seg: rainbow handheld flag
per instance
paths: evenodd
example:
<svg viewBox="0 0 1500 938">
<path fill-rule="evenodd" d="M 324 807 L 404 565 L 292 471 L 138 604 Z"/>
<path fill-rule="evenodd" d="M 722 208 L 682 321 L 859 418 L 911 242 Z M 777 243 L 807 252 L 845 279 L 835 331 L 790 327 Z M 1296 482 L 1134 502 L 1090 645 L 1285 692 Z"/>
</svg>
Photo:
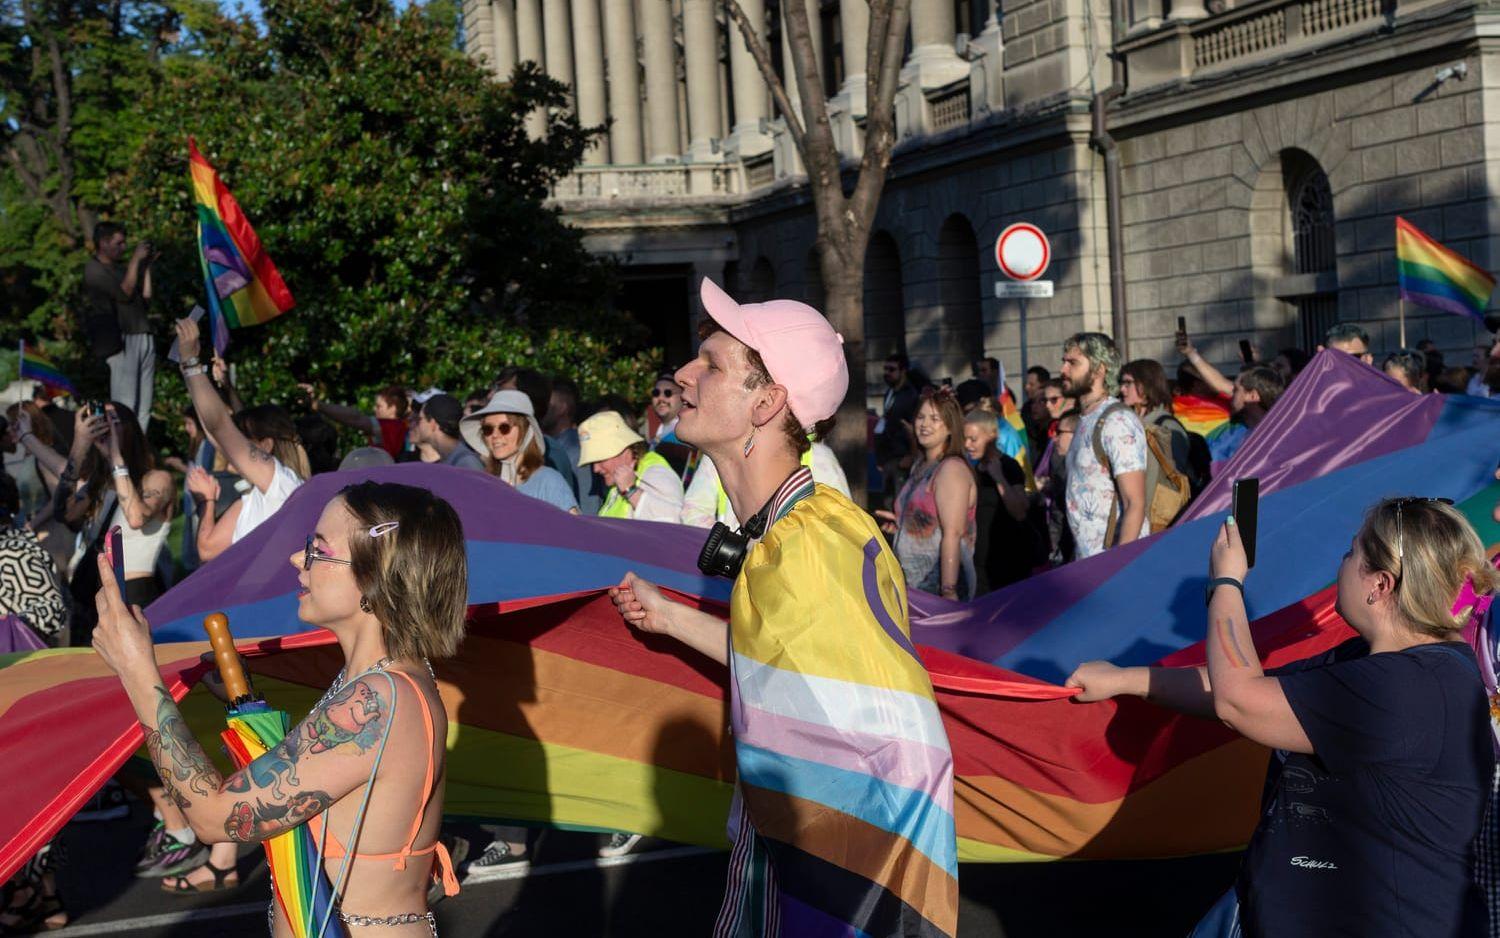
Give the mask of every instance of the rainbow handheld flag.
<svg viewBox="0 0 1500 938">
<path fill-rule="evenodd" d="M 34 347 L 29 349 L 23 339 L 20 343 L 20 363 L 19 376 L 22 380 L 29 379 L 36 380 L 48 389 L 50 393 L 77 396 L 77 389 L 46 355 Z"/>
<path fill-rule="evenodd" d="M 190 138 L 190 174 L 197 213 L 197 235 L 212 332 L 223 324 L 232 328 L 263 323 L 290 310 L 294 304 L 293 297 L 235 199 Z"/>
<path fill-rule="evenodd" d="M 1493 276 L 1431 238 L 1399 215 L 1396 219 L 1396 245 L 1398 280 L 1401 298 L 1424 306 L 1470 317 L 1481 322 L 1496 282 Z"/>
<path fill-rule="evenodd" d="M 1226 403 L 1220 400 L 1208 399 L 1192 395 L 1177 395 L 1172 402 L 1173 414 L 1189 432 L 1199 434 L 1205 437 L 1227 423 L 1229 419 L 1229 411 Z"/>
</svg>

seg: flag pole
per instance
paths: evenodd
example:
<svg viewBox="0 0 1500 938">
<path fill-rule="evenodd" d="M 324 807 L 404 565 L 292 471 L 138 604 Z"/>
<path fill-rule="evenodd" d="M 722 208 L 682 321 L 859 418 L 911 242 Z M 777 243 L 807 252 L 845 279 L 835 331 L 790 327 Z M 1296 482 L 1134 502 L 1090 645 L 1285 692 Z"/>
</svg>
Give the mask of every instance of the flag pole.
<svg viewBox="0 0 1500 938">
<path fill-rule="evenodd" d="M 1399 348 L 1406 349 L 1406 334 L 1404 312 L 1404 297 L 1400 297 L 1398 301 L 1399 329 Z"/>
</svg>

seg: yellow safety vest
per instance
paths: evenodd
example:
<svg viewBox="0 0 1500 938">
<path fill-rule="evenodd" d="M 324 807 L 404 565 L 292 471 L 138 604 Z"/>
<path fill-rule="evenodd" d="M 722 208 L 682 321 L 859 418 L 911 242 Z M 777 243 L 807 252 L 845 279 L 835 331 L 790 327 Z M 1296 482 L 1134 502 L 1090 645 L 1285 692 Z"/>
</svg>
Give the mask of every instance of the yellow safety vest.
<svg viewBox="0 0 1500 938">
<path fill-rule="evenodd" d="M 725 517 L 729 504 L 728 498 L 722 484 L 722 479 L 716 475 L 715 483 L 716 489 L 716 510 L 715 519 Z M 800 458 L 800 464 L 804 467 L 812 469 L 812 451 L 810 447 Z"/>
<path fill-rule="evenodd" d="M 616 486 L 611 485 L 605 500 L 598 513 L 599 517 L 629 519 L 632 515 L 633 507 L 627 497 L 619 491 Z M 635 470 L 638 483 L 646 469 L 659 466 L 673 471 L 665 458 L 653 451 L 647 451 L 637 464 Z"/>
</svg>

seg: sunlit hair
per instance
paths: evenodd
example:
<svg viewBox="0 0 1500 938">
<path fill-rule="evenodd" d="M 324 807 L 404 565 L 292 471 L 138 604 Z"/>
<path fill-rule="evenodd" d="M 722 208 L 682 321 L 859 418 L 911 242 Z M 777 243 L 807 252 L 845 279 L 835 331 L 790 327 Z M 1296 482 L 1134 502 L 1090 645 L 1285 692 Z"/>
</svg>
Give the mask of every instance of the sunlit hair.
<svg viewBox="0 0 1500 938">
<path fill-rule="evenodd" d="M 349 541 L 351 568 L 361 592 L 381 624 L 386 651 L 392 658 L 448 658 L 455 654 L 464 635 L 467 594 L 466 543 L 461 521 L 451 505 L 425 488 L 369 481 L 346 487 L 339 493 L 355 522 Z M 377 537 L 370 537 L 370 529 L 395 522 L 396 526 Z"/>
<path fill-rule="evenodd" d="M 1250 365 L 1242 369 L 1237 380 L 1246 391 L 1253 391 L 1257 393 L 1261 407 L 1269 411 L 1285 390 L 1285 384 L 1280 374 L 1267 365 Z"/>
<path fill-rule="evenodd" d="M 998 439 L 998 427 L 996 423 L 996 413 L 981 406 L 972 410 L 964 416 L 963 421 L 964 425 L 971 425 L 984 430 L 990 439 Z"/>
<path fill-rule="evenodd" d="M 406 420 L 410 411 L 410 399 L 405 388 L 399 385 L 390 385 L 377 392 L 377 398 L 383 399 L 395 409 L 397 419 Z"/>
<path fill-rule="evenodd" d="M 812 441 L 826 439 L 836 423 L 836 416 L 817 422 L 810 428 L 804 428 L 792 412 L 787 405 L 780 429 L 789 446 L 798 457 L 810 450 Z M 750 373 L 745 383 L 746 390 L 752 390 L 774 383 L 760 354 L 748 346 L 744 346 L 746 360 Z M 700 342 L 719 332 L 728 332 L 716 322 L 705 316 L 697 329 Z"/>
<path fill-rule="evenodd" d="M 539 433 L 534 433 L 516 460 L 516 481 L 520 483 L 527 481 L 534 472 L 545 464 L 544 439 Z M 524 414 L 497 413 L 484 416 L 502 416 L 518 426 L 517 432 L 524 438 L 530 425 L 530 421 Z M 485 452 L 482 457 L 487 472 L 498 477 L 501 476 L 501 462 L 493 457 L 489 452 Z"/>
<path fill-rule="evenodd" d="M 233 422 L 254 446 L 259 440 L 272 440 L 272 455 L 301 479 L 306 481 L 311 475 L 309 459 L 297 433 L 296 425 L 288 413 L 279 406 L 268 404 L 247 408 L 235 414 Z"/>
<path fill-rule="evenodd" d="M 1451 506 L 1434 500 L 1386 499 L 1371 509 L 1355 539 L 1366 572 L 1387 572 L 1396 580 L 1395 595 L 1398 614 L 1415 633 L 1447 639 L 1466 623 L 1467 609 L 1454 616 L 1452 607 L 1466 578 L 1472 577 L 1476 594 L 1481 596 L 1497 588 L 1497 573 L 1487 560 L 1483 543 L 1469 522 Z"/>
<path fill-rule="evenodd" d="M 1397 369 L 1405 376 L 1408 387 L 1420 390 L 1422 379 L 1426 371 L 1426 357 L 1423 353 L 1404 348 L 1388 354 L 1382 363 L 1382 370 L 1388 374 Z"/>
<path fill-rule="evenodd" d="M 962 448 L 964 416 L 955 396 L 949 389 L 941 388 L 936 390 L 930 389 L 924 391 L 922 400 L 917 409 L 919 415 L 924 407 L 934 410 L 945 426 L 949 435 L 943 451 L 938 457 L 937 461 L 953 456 L 963 457 L 964 453 Z"/>
<path fill-rule="evenodd" d="M 1073 334 L 1063 343 L 1064 352 L 1077 348 L 1090 363 L 1090 375 L 1096 367 L 1103 368 L 1104 389 L 1108 395 L 1117 395 L 1121 363 L 1119 350 L 1111 338 L 1103 333 L 1091 332 Z"/>
<path fill-rule="evenodd" d="M 1146 413 L 1161 408 L 1169 407 L 1171 398 L 1165 371 L 1159 362 L 1149 359 L 1139 359 L 1126 363 L 1121 369 L 1121 374 L 1132 378 L 1136 385 L 1137 393 L 1141 396 Z"/>
</svg>

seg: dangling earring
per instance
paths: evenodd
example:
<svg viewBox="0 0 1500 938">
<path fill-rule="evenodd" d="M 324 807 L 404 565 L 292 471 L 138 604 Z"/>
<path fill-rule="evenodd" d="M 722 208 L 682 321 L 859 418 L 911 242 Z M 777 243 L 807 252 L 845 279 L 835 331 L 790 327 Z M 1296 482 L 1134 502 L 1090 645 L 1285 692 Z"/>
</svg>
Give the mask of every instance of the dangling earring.
<svg viewBox="0 0 1500 938">
<path fill-rule="evenodd" d="M 748 458 L 754 448 L 756 435 L 758 428 L 753 425 L 749 436 L 746 440 L 743 447 L 743 455 Z"/>
<path fill-rule="evenodd" d="M 373 608 L 369 601 L 366 597 L 362 596 L 359 601 L 359 606 L 362 611 L 368 614 L 373 614 Z"/>
<path fill-rule="evenodd" d="M 1376 601 L 1373 591 L 1366 599 L 1367 605 L 1374 605 Z"/>
</svg>

